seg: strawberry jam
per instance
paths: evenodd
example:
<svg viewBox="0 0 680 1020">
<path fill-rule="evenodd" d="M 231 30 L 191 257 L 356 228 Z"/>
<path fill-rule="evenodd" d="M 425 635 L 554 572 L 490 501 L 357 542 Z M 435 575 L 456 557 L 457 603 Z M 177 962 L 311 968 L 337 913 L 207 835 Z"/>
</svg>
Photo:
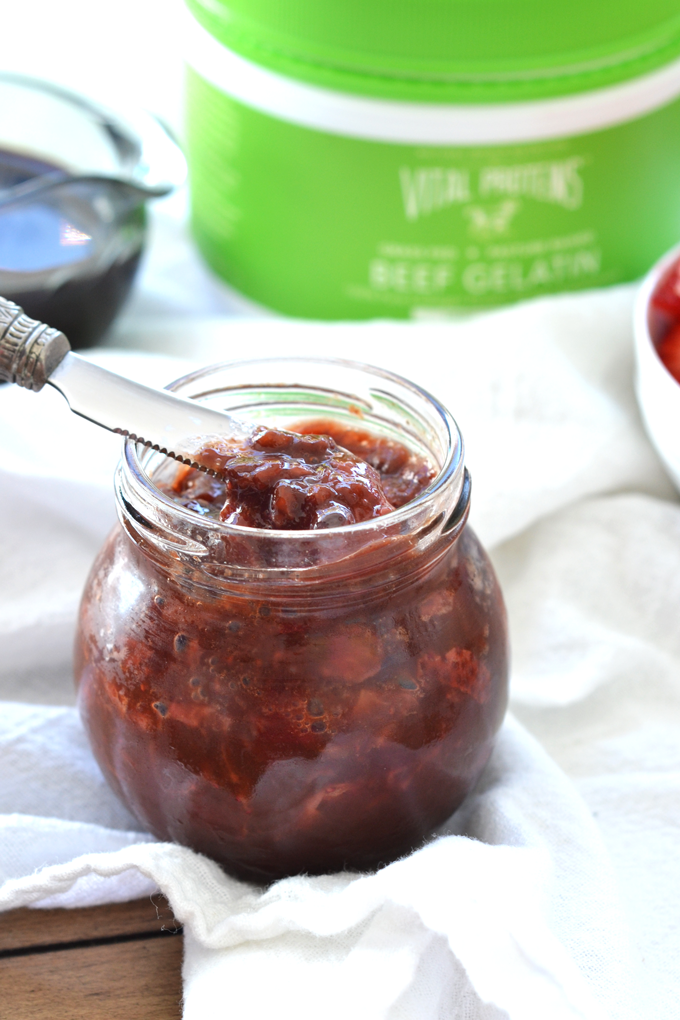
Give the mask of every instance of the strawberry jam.
<svg viewBox="0 0 680 1020">
<path fill-rule="evenodd" d="M 220 504 L 219 519 L 226 523 L 257 528 L 288 530 L 311 530 L 357 523 L 388 513 L 394 509 L 383 490 L 379 472 L 368 463 L 346 449 L 339 447 L 330 435 L 298 433 L 259 427 L 245 445 L 218 443 L 202 449 L 196 459 L 211 469 L 222 483 L 193 468 L 180 469 L 168 491 L 190 509 L 212 514 Z"/>
</svg>

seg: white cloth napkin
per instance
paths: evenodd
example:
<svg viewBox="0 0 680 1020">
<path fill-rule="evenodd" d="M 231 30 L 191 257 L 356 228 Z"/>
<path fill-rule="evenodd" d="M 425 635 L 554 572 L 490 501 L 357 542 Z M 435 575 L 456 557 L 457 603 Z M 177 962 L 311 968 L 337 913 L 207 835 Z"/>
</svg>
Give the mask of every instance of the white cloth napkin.
<svg viewBox="0 0 680 1020">
<path fill-rule="evenodd" d="M 242 355 L 326 353 L 383 364 L 423 384 L 449 405 L 464 432 L 473 479 L 474 526 L 492 551 L 508 601 L 514 651 L 513 708 L 481 784 L 463 808 L 424 849 L 374 874 L 288 879 L 265 891 L 227 878 L 214 864 L 187 850 L 149 840 L 103 784 L 72 705 L 69 647 L 79 592 L 91 558 L 113 519 L 110 479 L 118 442 L 71 416 L 57 393 L 30 394 L 5 386 L 0 395 L 0 787 L 0 907 L 74 905 L 132 898 L 161 887 L 185 927 L 184 1020 L 345 1017 L 373 1020 L 536 1020 L 680 1017 L 680 864 L 678 857 L 680 774 L 680 506 L 641 428 L 632 393 L 631 290 L 624 288 L 538 301 L 454 325 L 330 325 L 207 319 L 162 325 L 123 323 L 119 344 L 190 356 L 192 365 Z M 187 362 L 103 351 L 96 356 L 120 371 L 162 384 L 185 370 Z"/>
</svg>

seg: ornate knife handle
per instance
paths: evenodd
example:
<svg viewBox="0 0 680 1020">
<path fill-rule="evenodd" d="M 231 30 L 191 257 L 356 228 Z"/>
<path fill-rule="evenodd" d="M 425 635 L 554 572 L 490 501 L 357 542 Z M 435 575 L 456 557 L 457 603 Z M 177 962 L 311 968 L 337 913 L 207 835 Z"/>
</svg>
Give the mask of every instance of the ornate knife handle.
<svg viewBox="0 0 680 1020">
<path fill-rule="evenodd" d="M 63 333 L 27 316 L 17 304 L 0 297 L 0 380 L 12 382 L 35 391 L 42 389 L 51 374 L 70 350 L 69 342 Z"/>
</svg>

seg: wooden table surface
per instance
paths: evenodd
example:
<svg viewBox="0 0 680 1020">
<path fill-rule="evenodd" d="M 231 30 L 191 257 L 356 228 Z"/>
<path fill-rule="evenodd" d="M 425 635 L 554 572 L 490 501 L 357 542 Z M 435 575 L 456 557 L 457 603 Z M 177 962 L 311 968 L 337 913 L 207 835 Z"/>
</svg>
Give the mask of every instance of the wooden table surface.
<svg viewBox="0 0 680 1020">
<path fill-rule="evenodd" d="M 5 1020 L 178 1020 L 181 1016 L 181 982 L 182 936 L 166 900 L 159 895 L 150 899 L 83 909 L 22 909 L 0 914 L 0 1019 Z"/>
</svg>

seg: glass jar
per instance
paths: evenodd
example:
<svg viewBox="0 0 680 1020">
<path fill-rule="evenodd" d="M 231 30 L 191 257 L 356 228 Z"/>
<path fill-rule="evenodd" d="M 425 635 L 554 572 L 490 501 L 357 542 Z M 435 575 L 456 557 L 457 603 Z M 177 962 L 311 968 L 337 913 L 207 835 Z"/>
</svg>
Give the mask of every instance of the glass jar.
<svg viewBox="0 0 680 1020">
<path fill-rule="evenodd" d="M 113 789 L 149 831 L 206 853 L 239 878 L 263 882 L 289 874 L 372 868 L 408 852 L 457 808 L 483 771 L 506 707 L 508 654 L 505 610 L 493 569 L 467 522 L 469 486 L 460 434 L 450 414 L 423 390 L 389 373 L 348 362 L 304 358 L 222 364 L 187 376 L 171 386 L 174 391 L 265 424 L 285 427 L 323 417 L 399 441 L 438 464 L 438 475 L 414 500 L 384 517 L 320 531 L 268 531 L 229 525 L 176 504 L 153 485 L 153 475 L 165 458 L 127 442 L 115 483 L 120 521 L 96 559 L 83 596 L 77 640 L 76 674 L 80 709 L 96 757 Z"/>
</svg>

